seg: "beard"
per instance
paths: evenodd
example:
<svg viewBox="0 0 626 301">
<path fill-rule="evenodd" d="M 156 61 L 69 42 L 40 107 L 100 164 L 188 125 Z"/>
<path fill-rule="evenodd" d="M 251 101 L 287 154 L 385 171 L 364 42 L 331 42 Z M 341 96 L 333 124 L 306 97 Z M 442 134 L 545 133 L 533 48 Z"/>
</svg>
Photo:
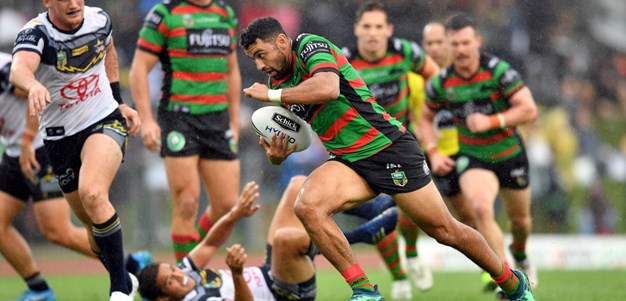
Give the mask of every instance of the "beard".
<svg viewBox="0 0 626 301">
<path fill-rule="evenodd" d="M 276 75 L 272 77 L 274 80 L 278 80 L 283 78 L 287 76 L 292 73 L 291 72 L 292 67 L 289 63 L 287 57 L 283 52 L 278 49 L 277 48 L 278 54 L 276 61 L 277 68 L 272 68 L 276 73 Z"/>
</svg>

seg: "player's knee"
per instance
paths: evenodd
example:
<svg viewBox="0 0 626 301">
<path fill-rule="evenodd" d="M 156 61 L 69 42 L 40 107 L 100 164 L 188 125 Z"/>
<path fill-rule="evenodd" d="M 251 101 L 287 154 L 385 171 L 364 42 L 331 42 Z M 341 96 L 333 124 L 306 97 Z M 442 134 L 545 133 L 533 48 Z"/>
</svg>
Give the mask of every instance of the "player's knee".
<svg viewBox="0 0 626 301">
<path fill-rule="evenodd" d="M 308 236 L 305 231 L 301 229 L 291 228 L 282 228 L 277 230 L 274 236 L 273 249 L 277 251 L 281 250 L 291 252 L 295 251 L 300 250 L 304 253 L 308 245 Z"/>
<path fill-rule="evenodd" d="M 531 225 L 531 220 L 530 216 L 516 216 L 518 215 L 510 217 L 511 227 L 516 230 L 521 230 L 528 229 Z"/>
<path fill-rule="evenodd" d="M 92 210 L 97 210 L 105 205 L 108 201 L 108 193 L 104 191 L 97 189 L 87 187 L 85 188 L 79 188 L 79 195 L 83 206 Z"/>
<path fill-rule="evenodd" d="M 453 247 L 457 245 L 459 242 L 464 240 L 463 231 L 458 231 L 459 229 L 458 225 L 454 223 L 445 224 L 439 225 L 430 230 L 428 234 L 433 238 L 439 243 L 445 245 Z"/>
<path fill-rule="evenodd" d="M 295 175 L 297 176 L 292 176 L 288 185 L 285 192 L 289 192 L 298 193 L 302 187 L 307 178 L 306 176 L 300 175 Z"/>
<path fill-rule="evenodd" d="M 477 202 L 474 206 L 475 218 L 478 219 L 484 220 L 485 219 L 493 219 L 494 217 L 494 210 L 492 205 L 489 205 L 482 202 Z"/>
<path fill-rule="evenodd" d="M 186 218 L 195 218 L 199 205 L 199 200 L 194 196 L 190 194 L 186 194 L 184 195 L 179 195 L 174 198 L 174 211 L 176 215 Z"/>
</svg>

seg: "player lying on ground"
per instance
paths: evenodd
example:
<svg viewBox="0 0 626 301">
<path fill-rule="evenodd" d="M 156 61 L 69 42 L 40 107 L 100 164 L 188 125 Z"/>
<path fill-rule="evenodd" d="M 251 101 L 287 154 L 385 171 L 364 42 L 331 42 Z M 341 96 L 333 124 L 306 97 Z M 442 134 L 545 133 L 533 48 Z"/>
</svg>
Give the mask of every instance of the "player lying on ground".
<svg viewBox="0 0 626 301">
<path fill-rule="evenodd" d="M 143 298 L 160 301 L 197 300 L 314 300 L 316 293 L 314 257 L 318 252 L 313 245 L 302 224 L 296 216 L 293 210 L 296 197 L 306 178 L 302 176 L 295 176 L 291 180 L 282 197 L 271 223 L 268 233 L 265 261 L 263 265 L 256 267 L 242 267 L 247 257 L 244 250 L 239 244 L 229 247 L 226 262 L 231 271 L 205 268 L 220 248 L 228 239 L 234 227 L 239 220 L 253 214 L 260 206 L 253 203 L 258 197 L 258 185 L 252 182 L 246 184 L 235 206 L 215 224 L 202 242 L 188 254 L 178 266 L 166 263 L 155 263 L 143 269 L 138 276 L 140 284 L 139 291 Z M 379 228 L 371 227 L 367 224 L 361 225 L 375 230 L 369 231 L 374 235 L 386 231 L 392 231 L 397 221 L 397 212 L 394 207 L 380 216 L 383 220 L 376 218 L 368 223 L 378 223 Z M 354 242 L 371 242 L 373 237 L 358 236 Z M 246 283 L 244 275 L 260 280 Z"/>
</svg>

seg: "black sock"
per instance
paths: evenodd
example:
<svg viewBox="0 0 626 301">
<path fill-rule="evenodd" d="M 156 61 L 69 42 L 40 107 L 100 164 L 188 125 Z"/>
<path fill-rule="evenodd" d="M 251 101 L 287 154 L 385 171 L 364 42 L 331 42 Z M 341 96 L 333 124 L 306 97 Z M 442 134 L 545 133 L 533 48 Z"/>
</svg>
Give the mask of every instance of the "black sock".
<svg viewBox="0 0 626 301">
<path fill-rule="evenodd" d="M 139 263 L 129 254 L 127 254 L 125 261 L 126 259 L 125 267 L 127 271 L 135 275 L 137 275 L 137 274 L 139 267 Z"/>
<path fill-rule="evenodd" d="M 39 291 L 37 292 L 45 291 L 49 289 L 49 287 L 45 279 L 41 273 L 40 272 L 36 272 L 36 273 L 32 275 L 25 278 L 24 279 L 29 289 L 33 291 Z"/>
<path fill-rule="evenodd" d="M 108 268 L 106 262 L 106 261 L 102 253 L 100 252 L 98 252 L 92 249 L 92 250 L 99 260 L 107 270 L 108 272 Z"/>
<path fill-rule="evenodd" d="M 124 257 L 122 231 L 120 221 L 116 213 L 108 220 L 101 224 L 93 224 L 93 228 L 92 232 L 96 243 L 100 249 L 103 261 L 109 273 L 111 285 L 110 289 L 110 293 L 117 291 L 127 294 L 131 292 L 130 279 L 124 265 Z"/>
</svg>

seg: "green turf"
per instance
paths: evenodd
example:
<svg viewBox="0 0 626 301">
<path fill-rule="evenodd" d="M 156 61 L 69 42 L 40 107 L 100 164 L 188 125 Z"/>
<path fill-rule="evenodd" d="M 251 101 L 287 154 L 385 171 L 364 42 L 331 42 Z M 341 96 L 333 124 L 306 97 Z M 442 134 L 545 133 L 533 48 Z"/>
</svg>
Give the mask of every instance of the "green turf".
<svg viewBox="0 0 626 301">
<path fill-rule="evenodd" d="M 609 271 L 541 271 L 539 287 L 535 293 L 537 300 L 544 301 L 570 300 L 583 301 L 618 301 L 626 300 L 626 270 L 611 270 Z M 414 290 L 414 300 L 453 301 L 495 300 L 493 295 L 480 292 L 480 275 L 476 272 L 448 272 L 446 273 L 435 273 L 435 285 L 433 289 L 424 293 Z M 108 301 L 106 294 L 109 280 L 103 275 L 82 275 L 80 276 L 48 276 L 48 280 L 55 290 L 59 301 Z M 338 273 L 328 270 L 318 271 L 318 300 L 348 300 L 350 291 Z M 26 287 L 21 280 L 15 277 L 0 277 L 0 301 L 15 300 Z M 368 270 L 369 277 L 379 282 L 381 293 L 386 294 L 390 288 L 390 279 L 385 270 Z M 389 295 L 386 300 L 391 300 Z"/>
</svg>

